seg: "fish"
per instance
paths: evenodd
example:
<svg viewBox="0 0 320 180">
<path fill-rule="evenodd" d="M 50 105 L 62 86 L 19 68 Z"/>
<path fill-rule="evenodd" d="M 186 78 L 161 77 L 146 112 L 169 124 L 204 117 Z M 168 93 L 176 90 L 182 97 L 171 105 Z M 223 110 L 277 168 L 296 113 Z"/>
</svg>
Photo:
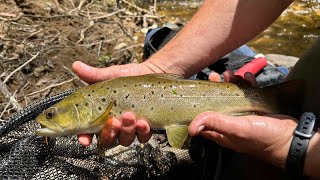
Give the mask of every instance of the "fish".
<svg viewBox="0 0 320 180">
<path fill-rule="evenodd" d="M 66 97 L 76 90 L 77 89 L 73 89 L 71 90 L 65 91 L 55 95 L 46 98 L 34 103 L 27 106 L 22 109 L 14 114 L 4 121 L 0 121 L 0 138 L 4 137 L 7 134 L 21 125 L 32 120 L 36 117 L 43 111 L 62 99 Z"/>
<path fill-rule="evenodd" d="M 107 119 L 111 117 L 119 117 L 123 112 L 130 111 L 134 112 L 137 117 L 142 117 L 146 119 L 152 129 L 157 130 L 165 130 L 170 145 L 175 148 L 181 148 L 183 145 L 188 135 L 188 126 L 195 117 L 201 113 L 207 111 L 214 111 L 228 115 L 239 116 L 252 114 L 287 113 L 294 113 L 299 111 L 300 100 L 298 100 L 299 94 L 303 93 L 303 85 L 295 81 L 290 81 L 269 87 L 259 88 L 252 87 L 245 83 L 212 82 L 201 80 L 191 80 L 185 79 L 178 75 L 172 74 L 150 74 L 146 75 L 121 77 L 115 79 L 103 81 L 81 88 L 46 110 L 36 117 L 36 122 L 40 124 L 42 128 L 35 130 L 37 135 L 49 137 L 65 136 L 83 134 L 95 134 L 100 132 Z"/>
</svg>

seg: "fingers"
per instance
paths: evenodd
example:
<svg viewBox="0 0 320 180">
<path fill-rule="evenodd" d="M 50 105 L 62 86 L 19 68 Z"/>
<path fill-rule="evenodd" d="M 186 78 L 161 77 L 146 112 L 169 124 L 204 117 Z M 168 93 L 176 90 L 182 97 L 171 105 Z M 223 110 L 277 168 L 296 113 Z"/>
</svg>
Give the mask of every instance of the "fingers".
<svg viewBox="0 0 320 180">
<path fill-rule="evenodd" d="M 235 82 L 237 80 L 236 76 L 235 76 L 233 71 L 229 70 L 227 70 L 223 73 L 224 77 L 224 81 L 227 82 Z"/>
<path fill-rule="evenodd" d="M 133 142 L 135 137 L 136 119 L 133 113 L 129 112 L 127 112 L 123 114 L 122 119 L 122 125 L 121 130 L 119 134 L 119 142 L 121 145 L 128 146 Z"/>
<path fill-rule="evenodd" d="M 240 120 L 241 119 L 231 116 L 229 116 L 214 112 L 204 112 L 195 118 L 191 123 L 189 127 L 189 133 L 192 137 L 193 136 L 197 135 L 203 131 L 214 131 L 221 134 L 226 136 L 233 135 L 241 133 L 245 133 L 247 131 L 246 122 L 240 121 L 245 119 L 244 118 Z"/>
<path fill-rule="evenodd" d="M 150 138 L 151 137 L 150 128 L 149 124 L 144 120 L 143 119 L 139 119 L 137 120 L 135 116 L 132 112 L 127 112 L 122 115 L 121 119 L 114 118 L 110 118 L 102 130 L 100 134 L 99 144 L 103 147 L 107 148 L 113 146 L 115 141 L 118 139 L 120 144 L 124 146 L 129 146 L 134 141 L 135 137 L 136 136 L 137 136 L 139 141 L 143 143 L 147 142 Z"/>
<path fill-rule="evenodd" d="M 83 63 L 79 61 L 77 61 L 73 63 L 72 68 L 75 73 L 83 80 L 89 83 L 94 83 L 98 81 L 102 81 L 103 80 L 116 78 L 122 76 L 142 75 L 145 74 L 153 73 L 150 69 L 140 64 L 134 64 L 116 65 L 105 68 L 98 68 L 92 67 Z"/>
<path fill-rule="evenodd" d="M 252 73 L 248 72 L 247 71 L 244 75 L 244 79 L 248 82 L 249 82 L 252 87 L 257 87 L 257 82 L 255 77 Z"/>
<path fill-rule="evenodd" d="M 209 74 L 209 80 L 213 82 L 221 82 L 221 79 L 219 74 L 215 72 L 213 72 Z"/>
<path fill-rule="evenodd" d="M 91 143 L 92 139 L 92 135 L 88 134 L 80 134 L 82 135 L 78 135 L 78 140 L 81 145 L 85 146 L 89 146 Z"/>
<path fill-rule="evenodd" d="M 119 132 L 121 128 L 121 124 L 119 120 L 115 118 L 111 118 L 109 119 L 108 119 L 105 125 L 100 133 L 99 140 L 99 144 L 100 146 L 105 148 L 112 147 L 118 136 Z"/>
<path fill-rule="evenodd" d="M 224 75 L 224 81 L 227 82 L 234 82 L 241 81 L 239 82 L 243 81 L 243 78 L 240 76 L 235 75 L 233 71 L 229 70 L 227 70 L 223 73 Z M 247 71 L 244 75 L 244 80 L 248 83 L 253 87 L 257 87 L 257 82 L 255 77 L 252 73 L 248 72 Z"/>
<path fill-rule="evenodd" d="M 92 83 L 103 80 L 108 79 L 115 78 L 113 77 L 119 76 L 119 71 L 117 71 L 119 68 L 119 66 L 113 66 L 106 68 L 98 68 L 92 67 L 86 64 L 79 61 L 77 61 L 73 63 L 72 68 L 75 73 L 83 80 L 89 83 Z"/>
<path fill-rule="evenodd" d="M 137 121 L 136 126 L 136 132 L 139 142 L 144 143 L 146 143 L 151 137 L 150 127 L 148 123 L 145 120 L 141 119 Z"/>
</svg>

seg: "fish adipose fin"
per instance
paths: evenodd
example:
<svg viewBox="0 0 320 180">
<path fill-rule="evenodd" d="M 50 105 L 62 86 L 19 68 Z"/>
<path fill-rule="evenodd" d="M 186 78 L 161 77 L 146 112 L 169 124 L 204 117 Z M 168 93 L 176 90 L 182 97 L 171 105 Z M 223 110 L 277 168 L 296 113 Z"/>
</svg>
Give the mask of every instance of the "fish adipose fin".
<svg viewBox="0 0 320 180">
<path fill-rule="evenodd" d="M 109 112 L 112 110 L 113 102 L 111 102 L 106 109 L 105 112 L 96 119 L 90 123 L 91 125 L 95 126 L 99 126 L 103 124 L 108 120 L 109 116 Z"/>
<path fill-rule="evenodd" d="M 181 148 L 183 145 L 188 135 L 188 126 L 184 125 L 171 125 L 166 128 L 166 132 L 169 143 L 172 147 L 177 148 Z"/>
</svg>

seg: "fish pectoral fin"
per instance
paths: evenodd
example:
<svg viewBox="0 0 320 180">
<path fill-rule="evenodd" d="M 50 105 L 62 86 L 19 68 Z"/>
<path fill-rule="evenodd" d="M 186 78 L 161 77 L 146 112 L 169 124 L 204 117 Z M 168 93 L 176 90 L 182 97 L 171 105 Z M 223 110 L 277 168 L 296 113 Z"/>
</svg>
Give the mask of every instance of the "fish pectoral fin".
<svg viewBox="0 0 320 180">
<path fill-rule="evenodd" d="M 166 131 L 167 137 L 170 145 L 175 148 L 181 148 L 183 145 L 188 135 L 188 126 L 184 125 L 172 125 L 168 127 L 167 126 Z"/>
<path fill-rule="evenodd" d="M 109 112 L 112 110 L 113 102 L 111 102 L 106 109 L 105 112 L 96 119 L 90 123 L 91 125 L 95 126 L 99 126 L 103 124 L 108 120 L 109 116 Z"/>
</svg>

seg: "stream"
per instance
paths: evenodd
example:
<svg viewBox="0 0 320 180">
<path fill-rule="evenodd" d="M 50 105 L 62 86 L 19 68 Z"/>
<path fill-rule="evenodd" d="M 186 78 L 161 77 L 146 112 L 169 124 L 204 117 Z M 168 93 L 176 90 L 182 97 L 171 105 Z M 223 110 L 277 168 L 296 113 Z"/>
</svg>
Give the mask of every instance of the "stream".
<svg viewBox="0 0 320 180">
<path fill-rule="evenodd" d="M 298 0 L 293 2 L 272 25 L 248 43 L 249 46 L 258 53 L 270 54 L 281 54 L 299 57 L 313 44 L 320 35 L 320 0 Z M 167 0 L 157 0 L 157 12 L 164 17 L 165 22 L 186 24 L 197 10 L 201 4 L 202 1 L 198 0 L 177 0 L 173 1 Z M 153 3 L 148 1 L 149 5 Z"/>
</svg>

